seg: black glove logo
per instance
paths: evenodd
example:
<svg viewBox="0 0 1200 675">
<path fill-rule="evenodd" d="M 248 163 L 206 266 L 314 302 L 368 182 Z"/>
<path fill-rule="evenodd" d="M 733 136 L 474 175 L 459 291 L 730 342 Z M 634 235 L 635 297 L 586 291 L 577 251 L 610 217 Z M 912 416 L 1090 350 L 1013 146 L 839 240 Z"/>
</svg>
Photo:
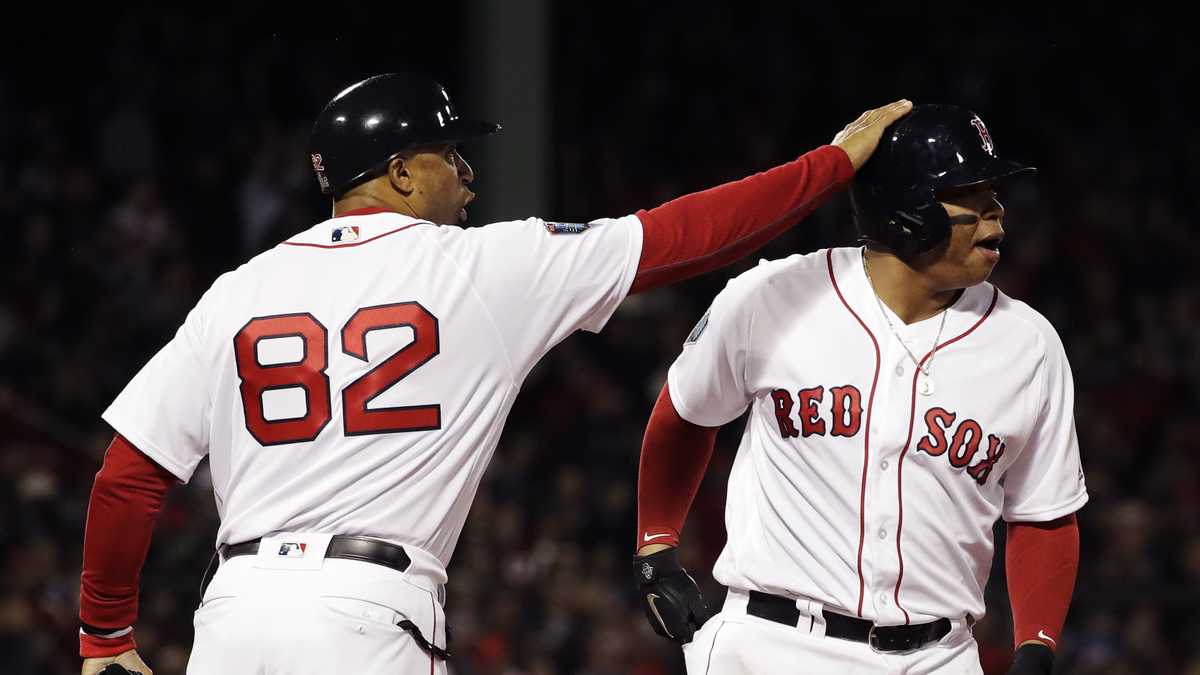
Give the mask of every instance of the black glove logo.
<svg viewBox="0 0 1200 675">
<path fill-rule="evenodd" d="M 700 629 L 711 615 L 694 580 L 679 564 L 676 549 L 672 548 L 646 556 L 634 557 L 634 566 L 638 579 L 642 604 L 648 621 L 656 633 L 680 644 L 686 644 L 692 641 L 695 631 Z"/>
<path fill-rule="evenodd" d="M 648 593 L 646 596 L 646 600 L 651 611 L 662 628 L 662 633 L 665 633 L 668 638 L 674 639 L 674 635 L 668 629 L 655 603 L 662 596 L 652 593 Z"/>
</svg>

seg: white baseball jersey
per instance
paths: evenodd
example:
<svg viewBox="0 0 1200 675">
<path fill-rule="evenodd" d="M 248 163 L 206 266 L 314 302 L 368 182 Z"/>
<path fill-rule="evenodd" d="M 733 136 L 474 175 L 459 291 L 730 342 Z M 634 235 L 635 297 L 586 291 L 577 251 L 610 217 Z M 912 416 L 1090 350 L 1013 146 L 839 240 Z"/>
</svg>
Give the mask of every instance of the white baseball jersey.
<svg viewBox="0 0 1200 675">
<path fill-rule="evenodd" d="M 693 423 L 713 428 L 751 411 L 729 481 L 726 512 L 728 541 L 714 568 L 715 579 L 731 587 L 815 600 L 886 626 L 985 614 L 983 593 L 992 561 L 994 521 L 1048 521 L 1077 511 L 1087 500 L 1073 418 L 1073 383 L 1062 344 L 1052 326 L 1036 311 L 985 283 L 966 289 L 949 310 L 930 373 L 931 391 L 925 395 L 907 348 L 927 365 L 942 315 L 907 325 L 878 302 L 863 269 L 860 248 L 843 248 L 767 262 L 731 281 L 715 300 L 668 373 L 671 397 L 681 417 Z M 883 312 L 887 312 L 900 338 L 891 331 Z"/>
<path fill-rule="evenodd" d="M 599 331 L 628 292 L 640 258 L 643 231 L 635 215 L 585 224 L 550 223 L 535 219 L 471 228 L 437 226 L 390 212 L 336 218 L 314 226 L 215 280 L 172 340 L 133 379 L 102 417 L 140 450 L 186 483 L 205 454 L 209 456 L 220 525 L 216 543 L 239 543 L 286 530 L 368 535 L 408 544 L 414 561 L 440 583 L 476 490 L 524 378 L 543 354 L 577 329 Z"/>
</svg>

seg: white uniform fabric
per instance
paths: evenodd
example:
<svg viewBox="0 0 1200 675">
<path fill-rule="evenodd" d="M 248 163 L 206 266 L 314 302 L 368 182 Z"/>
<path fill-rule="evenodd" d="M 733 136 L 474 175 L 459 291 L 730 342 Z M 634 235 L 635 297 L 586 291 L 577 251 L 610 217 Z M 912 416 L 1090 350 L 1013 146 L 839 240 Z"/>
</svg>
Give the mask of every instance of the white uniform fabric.
<svg viewBox="0 0 1200 675">
<path fill-rule="evenodd" d="M 406 617 L 422 628 L 423 636 L 439 645 L 445 645 L 445 620 L 435 592 L 417 578 L 382 566 L 347 560 L 308 557 L 314 564 L 311 569 L 289 569 L 286 563 L 294 560 L 277 556 L 278 546 L 263 546 L 258 556 L 233 557 L 224 564 L 205 594 L 205 600 L 194 616 L 195 641 L 187 669 L 188 675 L 213 675 L 235 673 L 271 673 L 275 675 L 311 673 L 447 673 L 446 663 L 426 651 L 396 624 Z M 293 543 L 310 542 L 317 537 L 295 535 L 283 537 Z"/>
<path fill-rule="evenodd" d="M 918 360 L 932 349 L 941 315 L 908 326 L 878 303 L 863 269 L 860 248 L 843 248 L 767 262 L 729 282 L 668 372 L 670 394 L 680 416 L 694 424 L 715 427 L 751 410 L 729 481 L 726 516 L 728 541 L 715 566 L 714 578 L 729 587 L 808 599 L 840 612 L 887 626 L 984 615 L 984 588 L 993 555 L 994 521 L 1048 521 L 1077 511 L 1087 500 L 1073 418 L 1073 382 L 1062 344 L 1051 325 L 1034 310 L 985 283 L 967 289 L 950 308 L 930 375 L 936 388 L 928 397 L 917 392 L 917 369 L 883 316 L 884 311 Z"/>
<path fill-rule="evenodd" d="M 578 224 L 550 223 L 535 219 L 468 228 L 434 225 L 391 212 L 339 217 L 316 225 L 219 278 L 200 300 L 176 335 L 134 378 L 102 416 L 140 450 L 186 483 L 202 458 L 208 455 L 220 524 L 216 544 L 238 543 L 281 532 L 369 535 L 404 545 L 414 563 L 407 574 L 427 578 L 430 588 L 446 582 L 445 570 L 507 415 L 525 377 L 545 352 L 578 329 L 599 332 L 629 290 L 641 255 L 642 231 L 636 216 Z M 355 425 L 386 407 L 385 415 L 417 414 L 398 429 L 363 433 Z M 292 431 L 311 423 L 313 439 Z M 283 436 L 288 442 L 259 442 Z"/>
</svg>

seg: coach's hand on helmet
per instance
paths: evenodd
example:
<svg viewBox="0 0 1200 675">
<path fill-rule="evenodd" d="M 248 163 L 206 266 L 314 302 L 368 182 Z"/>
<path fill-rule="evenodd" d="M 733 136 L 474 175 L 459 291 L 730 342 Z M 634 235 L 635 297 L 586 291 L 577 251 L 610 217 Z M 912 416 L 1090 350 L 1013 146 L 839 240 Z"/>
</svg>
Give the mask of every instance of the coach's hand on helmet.
<svg viewBox="0 0 1200 675">
<path fill-rule="evenodd" d="M 831 144 L 841 148 L 846 152 L 856 171 L 863 166 L 877 147 L 885 128 L 911 111 L 913 104 L 905 98 L 885 106 L 867 111 L 837 134 Z"/>
<path fill-rule="evenodd" d="M 648 555 L 635 556 L 633 560 L 634 571 L 639 585 L 640 600 L 649 622 L 656 633 L 682 645 L 692 641 L 694 633 L 710 618 L 711 614 L 694 579 L 680 566 L 676 548 L 668 548 Z"/>
</svg>

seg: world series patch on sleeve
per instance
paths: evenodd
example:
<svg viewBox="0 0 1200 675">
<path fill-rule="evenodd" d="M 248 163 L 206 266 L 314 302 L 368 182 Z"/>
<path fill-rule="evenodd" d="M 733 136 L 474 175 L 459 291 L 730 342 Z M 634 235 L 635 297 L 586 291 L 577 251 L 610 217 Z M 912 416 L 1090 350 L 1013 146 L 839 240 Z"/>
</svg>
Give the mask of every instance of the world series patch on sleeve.
<svg viewBox="0 0 1200 675">
<path fill-rule="evenodd" d="M 545 226 L 548 232 L 552 234 L 578 234 L 584 232 L 589 229 L 593 225 L 590 223 L 545 222 Z"/>
</svg>

